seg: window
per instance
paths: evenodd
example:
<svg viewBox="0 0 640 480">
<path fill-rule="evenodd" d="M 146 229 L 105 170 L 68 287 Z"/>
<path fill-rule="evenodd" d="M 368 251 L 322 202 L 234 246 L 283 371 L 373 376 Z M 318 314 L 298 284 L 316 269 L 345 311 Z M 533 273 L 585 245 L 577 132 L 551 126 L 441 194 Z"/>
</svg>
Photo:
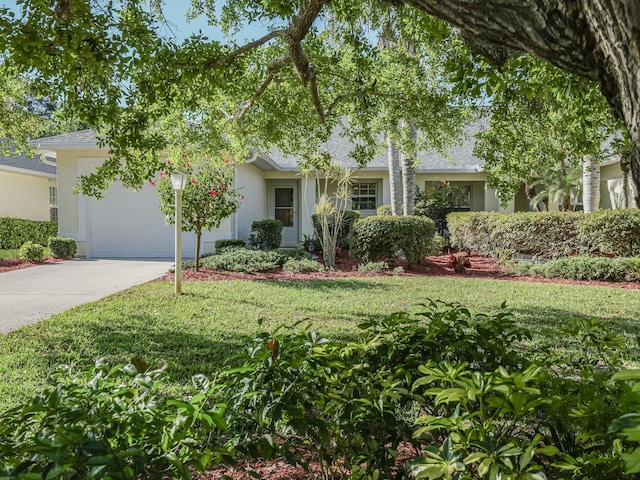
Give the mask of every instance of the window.
<svg viewBox="0 0 640 480">
<path fill-rule="evenodd" d="M 471 211 L 471 185 L 467 184 L 468 185 L 454 185 L 452 192 L 454 207 L 455 211 Z"/>
<path fill-rule="evenodd" d="M 58 206 L 57 191 L 57 187 L 49 187 L 49 196 L 50 216 L 50 220 L 56 222 L 58 221 Z"/>
<path fill-rule="evenodd" d="M 373 181 L 371 182 L 357 182 L 352 185 L 352 210 L 377 210 L 378 186 L 378 181 Z"/>
</svg>

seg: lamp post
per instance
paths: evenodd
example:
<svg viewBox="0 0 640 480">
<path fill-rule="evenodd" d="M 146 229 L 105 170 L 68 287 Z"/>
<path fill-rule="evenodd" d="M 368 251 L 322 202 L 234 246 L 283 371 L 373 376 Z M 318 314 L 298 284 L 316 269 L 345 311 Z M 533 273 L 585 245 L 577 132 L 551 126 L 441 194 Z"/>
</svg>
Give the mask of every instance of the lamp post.
<svg viewBox="0 0 640 480">
<path fill-rule="evenodd" d="M 171 183 L 175 193 L 175 283 L 174 292 L 177 296 L 181 293 L 182 273 L 182 217 L 182 192 L 185 187 L 187 179 L 187 174 L 177 172 L 171 174 Z"/>
</svg>

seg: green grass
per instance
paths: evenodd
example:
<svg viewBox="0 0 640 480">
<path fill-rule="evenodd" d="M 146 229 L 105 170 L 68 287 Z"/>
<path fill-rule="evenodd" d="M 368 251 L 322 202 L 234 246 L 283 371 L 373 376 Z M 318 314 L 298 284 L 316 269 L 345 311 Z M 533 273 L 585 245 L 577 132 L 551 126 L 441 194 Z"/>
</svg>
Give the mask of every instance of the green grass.
<svg viewBox="0 0 640 480">
<path fill-rule="evenodd" d="M 212 374 L 249 342 L 256 332 L 308 320 L 316 331 L 333 338 L 348 338 L 356 334 L 359 321 L 373 315 L 381 316 L 400 310 L 411 312 L 419 311 L 418 304 L 429 298 L 461 303 L 476 312 L 496 312 L 504 301 L 514 313 L 519 324 L 533 331 L 534 339 L 525 346 L 534 355 L 548 356 L 571 351 L 572 347 L 561 330 L 574 318 L 589 317 L 605 321 L 611 330 L 627 335 L 635 350 L 635 339 L 639 334 L 640 291 L 610 288 L 457 278 L 420 277 L 373 277 L 304 281 L 259 281 L 187 282 L 184 286 L 185 294 L 177 298 L 172 296 L 172 283 L 152 283 L 133 288 L 99 301 L 81 306 L 47 320 L 0 337 L 0 408 L 38 390 L 50 369 L 59 364 L 86 364 L 101 356 L 122 364 L 137 355 L 152 363 L 167 361 L 177 389 L 195 373 Z M 261 328 L 258 319 L 265 319 Z"/>
</svg>

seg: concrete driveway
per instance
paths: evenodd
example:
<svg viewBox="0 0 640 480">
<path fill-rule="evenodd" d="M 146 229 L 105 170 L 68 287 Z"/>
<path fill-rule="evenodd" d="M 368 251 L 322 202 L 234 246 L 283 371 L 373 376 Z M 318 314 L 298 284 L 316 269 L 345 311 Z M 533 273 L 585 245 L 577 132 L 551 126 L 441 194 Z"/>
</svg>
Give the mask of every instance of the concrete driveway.
<svg viewBox="0 0 640 480">
<path fill-rule="evenodd" d="M 162 276 L 174 264 L 173 260 L 107 259 L 75 259 L 58 263 L 46 264 L 8 272 L 0 273 L 0 333 L 6 333 L 25 325 L 31 324 L 84 303 L 97 300 L 111 294 Z"/>
</svg>

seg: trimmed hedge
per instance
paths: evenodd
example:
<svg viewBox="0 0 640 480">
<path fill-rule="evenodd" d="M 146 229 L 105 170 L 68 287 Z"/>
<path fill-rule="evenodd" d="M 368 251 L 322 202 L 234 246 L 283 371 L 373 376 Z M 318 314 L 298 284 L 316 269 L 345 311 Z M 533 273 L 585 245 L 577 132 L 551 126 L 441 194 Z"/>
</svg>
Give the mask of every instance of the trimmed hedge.
<svg viewBox="0 0 640 480">
<path fill-rule="evenodd" d="M 24 243 L 19 250 L 19 258 L 26 260 L 32 263 L 38 263 L 42 262 L 45 254 L 45 247 L 39 244 L 30 241 Z"/>
<path fill-rule="evenodd" d="M 640 255 L 640 209 L 620 209 L 618 210 L 601 210 L 585 215 L 581 225 L 582 231 L 592 247 L 602 252 L 609 253 L 619 256 L 629 257 Z"/>
<path fill-rule="evenodd" d="M 623 257 L 640 255 L 640 210 L 634 209 L 624 210 L 602 210 L 587 214 L 579 212 L 532 212 L 509 214 L 486 212 L 451 213 L 447 216 L 452 246 L 463 250 L 474 251 L 481 255 L 490 256 L 502 251 L 509 251 L 532 255 L 544 258 L 556 258 L 577 253 L 582 254 L 596 252 Z"/>
<path fill-rule="evenodd" d="M 46 245 L 50 237 L 57 235 L 58 226 L 57 222 L 45 221 L 38 221 L 6 217 L 0 219 L 0 249 L 18 249 L 25 243 L 30 241 L 42 245 Z"/>
<path fill-rule="evenodd" d="M 254 248 L 264 250 L 273 250 L 279 248 L 282 240 L 283 222 L 277 219 L 266 219 L 253 222 L 251 232 L 248 241 L 249 245 Z"/>
<path fill-rule="evenodd" d="M 346 210 L 342 219 L 336 245 L 339 248 L 349 248 L 349 235 L 351 227 L 360 217 L 359 212 L 355 211 Z M 322 233 L 321 224 L 317 214 L 312 214 L 312 221 L 316 237 L 320 239 L 322 238 Z M 331 228 L 333 228 L 334 221 L 330 221 Z"/>
<path fill-rule="evenodd" d="M 76 253 L 77 249 L 77 245 L 76 240 L 72 238 L 56 237 L 50 237 L 48 240 L 48 246 L 52 256 L 56 258 L 72 258 Z"/>
<path fill-rule="evenodd" d="M 511 214 L 502 214 L 490 212 L 458 212 L 447 215 L 448 228 L 451 234 L 451 245 L 459 249 L 476 252 L 481 255 L 489 256 L 494 255 L 499 251 L 512 251 L 547 258 L 554 258 L 568 255 L 574 252 L 583 252 L 587 250 L 582 241 L 582 234 L 579 226 L 584 214 L 576 212 L 527 212 Z"/>
<path fill-rule="evenodd" d="M 431 253 L 435 230 L 434 221 L 426 217 L 410 216 L 371 216 L 359 220 L 353 224 L 349 238 L 350 249 L 351 255 L 366 262 L 387 261 L 393 263 L 400 251 L 405 256 L 409 268 L 415 263 L 421 262 L 425 257 Z"/>
</svg>

